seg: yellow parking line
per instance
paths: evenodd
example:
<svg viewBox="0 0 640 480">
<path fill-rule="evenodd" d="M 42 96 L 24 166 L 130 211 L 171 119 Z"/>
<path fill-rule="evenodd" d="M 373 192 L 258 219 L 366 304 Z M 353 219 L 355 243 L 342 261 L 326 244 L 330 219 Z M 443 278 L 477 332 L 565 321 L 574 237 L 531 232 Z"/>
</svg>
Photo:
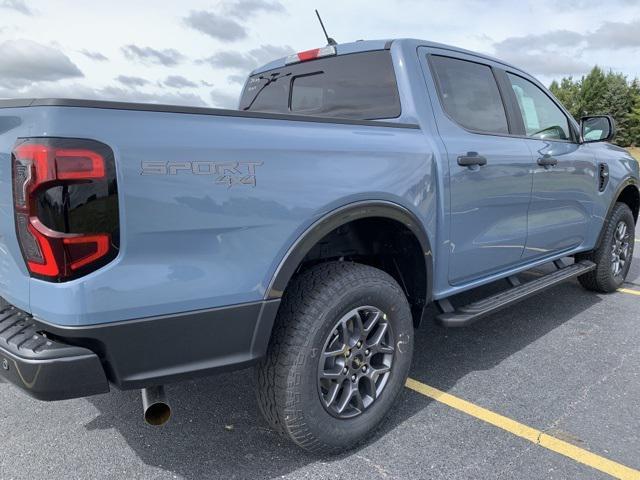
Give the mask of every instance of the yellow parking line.
<svg viewBox="0 0 640 480">
<path fill-rule="evenodd" d="M 406 387 L 412 390 L 430 398 L 524 439 L 567 457 L 573 460 L 620 479 L 631 480 L 640 480 L 640 471 L 625 466 L 553 437 L 539 430 L 530 427 L 442 391 L 410 378 L 406 381 Z"/>
<path fill-rule="evenodd" d="M 640 296 L 640 291 L 631 289 L 623 288 L 619 288 L 618 291 L 624 293 Z"/>
</svg>

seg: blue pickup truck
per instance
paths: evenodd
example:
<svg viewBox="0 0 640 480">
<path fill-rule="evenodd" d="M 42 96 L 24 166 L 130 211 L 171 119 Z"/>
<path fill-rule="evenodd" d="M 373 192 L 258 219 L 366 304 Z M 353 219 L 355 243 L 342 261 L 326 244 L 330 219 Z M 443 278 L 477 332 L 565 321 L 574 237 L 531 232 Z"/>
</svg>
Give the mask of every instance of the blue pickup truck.
<svg viewBox="0 0 640 480">
<path fill-rule="evenodd" d="M 171 413 L 162 388 L 166 383 L 256 365 L 258 404 L 270 425 L 310 452 L 332 452 L 347 449 L 368 438 L 391 409 L 406 380 L 412 357 L 414 330 L 424 320 L 434 320 L 445 327 L 460 327 L 576 276 L 586 289 L 606 293 L 618 289 L 629 271 L 640 202 L 637 162 L 624 150 L 609 143 L 615 132 L 612 118 L 592 115 L 577 122 L 540 83 L 519 68 L 480 54 L 426 41 L 404 39 L 331 45 L 271 62 L 248 76 L 237 110 L 56 99 L 4 100 L 0 106 L 0 376 L 41 400 L 58 400 L 106 393 L 110 388 L 141 389 L 147 421 L 162 425 Z M 499 279 L 505 282 L 501 292 L 464 306 L 451 297 Z M 552 273 L 524 283 L 517 274 L 547 263 L 556 265 Z"/>
</svg>

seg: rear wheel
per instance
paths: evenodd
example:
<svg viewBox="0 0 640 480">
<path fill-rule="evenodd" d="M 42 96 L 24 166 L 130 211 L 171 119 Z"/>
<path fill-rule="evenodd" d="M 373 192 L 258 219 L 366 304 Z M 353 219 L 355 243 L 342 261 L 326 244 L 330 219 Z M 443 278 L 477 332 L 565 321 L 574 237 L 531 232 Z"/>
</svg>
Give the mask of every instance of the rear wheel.
<svg viewBox="0 0 640 480">
<path fill-rule="evenodd" d="M 409 305 L 402 290 L 395 280 L 383 271 L 364 265 L 345 262 L 333 262 L 314 267 L 294 279 L 284 296 L 266 357 L 257 368 L 259 406 L 269 424 L 300 446 L 312 452 L 338 452 L 353 448 L 369 438 L 388 412 L 402 389 L 410 367 L 413 345 L 413 327 Z"/>
<path fill-rule="evenodd" d="M 635 236 L 635 223 L 633 215 L 628 205 L 621 203 L 616 203 L 605 225 L 602 239 L 598 248 L 590 252 L 577 256 L 577 260 L 587 259 L 596 263 L 596 269 L 577 278 L 586 289 L 605 293 L 613 292 L 623 284 L 629 271 L 633 255 Z"/>
</svg>

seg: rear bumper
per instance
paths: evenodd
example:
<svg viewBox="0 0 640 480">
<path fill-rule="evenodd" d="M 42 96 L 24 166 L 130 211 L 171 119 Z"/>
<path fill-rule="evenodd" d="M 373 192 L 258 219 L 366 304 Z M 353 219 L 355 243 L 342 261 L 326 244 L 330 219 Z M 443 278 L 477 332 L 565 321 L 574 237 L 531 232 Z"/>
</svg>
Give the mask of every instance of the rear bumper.
<svg viewBox="0 0 640 480">
<path fill-rule="evenodd" d="M 199 311 L 81 327 L 65 327 L 48 323 L 19 310 L 0 298 L 0 375 L 38 399 L 55 400 L 87 396 L 107 392 L 111 383 L 121 389 L 138 389 L 250 366 L 265 355 L 280 300 L 272 300 Z"/>
<path fill-rule="evenodd" d="M 59 400 L 93 395 L 109 392 L 109 384 L 99 358 L 95 353 L 85 348 L 69 345 L 45 336 L 30 316 L 0 299 L 0 376 L 19 387 L 32 397 L 42 400 Z"/>
</svg>

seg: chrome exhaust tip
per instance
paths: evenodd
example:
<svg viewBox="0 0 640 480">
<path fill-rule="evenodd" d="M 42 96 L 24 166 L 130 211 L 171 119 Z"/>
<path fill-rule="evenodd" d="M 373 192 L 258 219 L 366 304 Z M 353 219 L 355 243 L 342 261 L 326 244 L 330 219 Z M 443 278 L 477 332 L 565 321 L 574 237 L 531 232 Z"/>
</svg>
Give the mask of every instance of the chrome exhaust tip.
<svg viewBox="0 0 640 480">
<path fill-rule="evenodd" d="M 171 408 L 166 399 L 165 391 L 163 386 L 158 386 L 141 389 L 144 419 L 147 424 L 154 426 L 161 426 L 168 422 L 171 416 Z"/>
</svg>

